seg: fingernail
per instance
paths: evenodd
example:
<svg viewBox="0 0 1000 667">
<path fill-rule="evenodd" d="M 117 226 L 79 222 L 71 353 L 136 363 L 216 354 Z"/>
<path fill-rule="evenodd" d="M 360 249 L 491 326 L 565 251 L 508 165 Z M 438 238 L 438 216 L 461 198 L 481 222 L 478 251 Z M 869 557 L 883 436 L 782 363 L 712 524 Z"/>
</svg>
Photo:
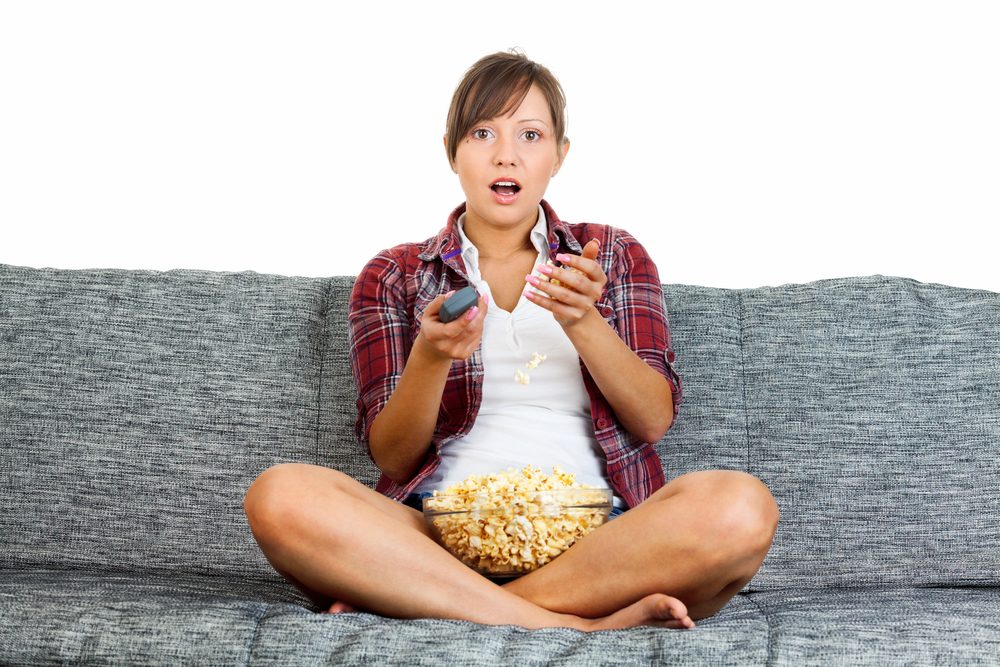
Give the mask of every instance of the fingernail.
<svg viewBox="0 0 1000 667">
<path fill-rule="evenodd" d="M 483 295 L 484 303 L 488 304 L 490 300 L 488 293 Z"/>
<path fill-rule="evenodd" d="M 470 321 L 474 319 L 479 311 L 479 309 L 477 306 L 473 306 L 468 312 L 465 318 Z"/>
<path fill-rule="evenodd" d="M 546 265 L 541 265 L 537 267 L 537 270 L 544 274 L 549 275 L 553 274 L 553 267 Z"/>
<path fill-rule="evenodd" d="M 448 291 L 445 295 L 446 298 L 449 297 L 455 293 L 455 290 Z"/>
<path fill-rule="evenodd" d="M 536 286 L 540 284 L 540 279 L 532 275 L 527 275 L 529 276 L 526 276 L 525 280 L 532 285 Z"/>
<path fill-rule="evenodd" d="M 565 263 L 570 261 L 570 256 L 566 254 L 562 253 L 556 255 L 556 260 L 560 262 Z"/>
</svg>

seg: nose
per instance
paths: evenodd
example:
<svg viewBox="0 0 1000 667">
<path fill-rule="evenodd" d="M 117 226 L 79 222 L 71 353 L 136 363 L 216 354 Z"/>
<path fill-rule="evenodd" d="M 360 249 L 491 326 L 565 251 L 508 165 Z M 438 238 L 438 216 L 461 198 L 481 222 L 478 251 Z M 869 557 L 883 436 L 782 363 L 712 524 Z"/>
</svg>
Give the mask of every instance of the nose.
<svg viewBox="0 0 1000 667">
<path fill-rule="evenodd" d="M 501 166 L 505 165 L 514 166 L 517 162 L 516 145 L 513 139 L 501 135 L 494 143 L 494 162 L 497 166 Z"/>
</svg>

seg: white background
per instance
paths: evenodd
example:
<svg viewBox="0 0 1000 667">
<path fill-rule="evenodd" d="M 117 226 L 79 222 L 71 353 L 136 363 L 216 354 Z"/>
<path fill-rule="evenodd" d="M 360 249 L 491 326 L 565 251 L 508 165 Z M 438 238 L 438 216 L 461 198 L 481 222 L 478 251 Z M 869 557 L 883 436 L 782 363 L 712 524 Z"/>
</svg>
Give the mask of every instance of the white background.
<svg viewBox="0 0 1000 667">
<path fill-rule="evenodd" d="M 1000 5 L 994 2 L 573 2 L 489 3 L 469 2 L 171 2 L 2 2 L 0 13 L 0 263 L 40 267 L 244 270 L 302 276 L 354 275 L 381 248 L 434 235 L 463 196 L 440 143 L 451 93 L 467 67 L 484 54 L 516 47 L 557 74 L 568 96 L 570 155 L 545 196 L 564 220 L 622 226 L 642 241 L 658 264 L 663 282 L 726 287 L 751 287 L 875 273 L 1000 291 L 996 245 L 986 238 L 1000 221 Z"/>
</svg>

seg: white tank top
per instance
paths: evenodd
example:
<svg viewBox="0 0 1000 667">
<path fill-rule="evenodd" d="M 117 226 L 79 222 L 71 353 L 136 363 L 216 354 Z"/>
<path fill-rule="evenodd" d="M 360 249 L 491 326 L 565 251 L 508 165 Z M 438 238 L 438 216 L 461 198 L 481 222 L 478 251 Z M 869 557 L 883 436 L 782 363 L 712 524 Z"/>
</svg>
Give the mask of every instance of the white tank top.
<svg viewBox="0 0 1000 667">
<path fill-rule="evenodd" d="M 447 442 L 440 450 L 441 465 L 413 491 L 441 490 L 474 474 L 485 475 L 531 464 L 550 474 L 554 465 L 575 474 L 576 482 L 610 489 L 606 471 L 606 457 L 594 435 L 589 396 L 583 382 L 578 353 L 550 312 L 521 297 L 512 312 L 505 311 L 495 304 L 488 284 L 480 278 L 476 249 L 465 237 L 460 217 L 458 228 L 463 242 L 463 258 L 473 284 L 479 292 L 490 296 L 490 304 L 485 321 L 482 348 L 484 375 L 481 406 L 472 429 L 465 437 Z M 545 216 L 540 207 L 539 221 L 532 233 L 532 239 L 539 251 L 537 264 L 544 264 L 548 257 Z M 623 501 L 616 496 L 615 505 L 624 506 Z M 538 364 L 530 368 L 533 356 Z"/>
</svg>

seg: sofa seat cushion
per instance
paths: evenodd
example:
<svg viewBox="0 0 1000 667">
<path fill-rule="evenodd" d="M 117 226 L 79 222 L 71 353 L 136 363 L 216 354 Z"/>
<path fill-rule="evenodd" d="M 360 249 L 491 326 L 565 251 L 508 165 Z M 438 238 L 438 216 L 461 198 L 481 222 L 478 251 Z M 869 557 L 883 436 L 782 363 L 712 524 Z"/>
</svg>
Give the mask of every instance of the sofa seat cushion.
<svg viewBox="0 0 1000 667">
<path fill-rule="evenodd" d="M 559 628 L 529 630 L 515 626 L 488 626 L 463 621 L 430 619 L 400 620 L 365 613 L 319 614 L 291 605 L 275 605 L 261 621 L 251 663 L 256 665 L 318 664 L 427 665 L 469 664 L 486 665 L 686 664 L 738 665 L 764 664 L 767 653 L 767 625 L 759 609 L 739 594 L 718 614 L 690 630 L 675 630 L 650 627 L 589 633 Z"/>
<path fill-rule="evenodd" d="M 292 587 L 273 580 L 255 581 L 194 576 L 170 577 L 146 574 L 104 574 L 95 572 L 38 570 L 30 571 L 0 571 L 0 664 L 138 664 L 246 664 L 259 622 L 271 605 L 263 600 L 308 604 Z"/>
<path fill-rule="evenodd" d="M 648 628 L 588 633 L 558 628 L 533 631 L 514 626 L 486 626 L 463 621 L 429 619 L 401 620 L 360 612 L 332 615 L 319 613 L 293 588 L 273 580 L 256 581 L 194 576 L 174 578 L 157 575 L 42 570 L 17 572 L 7 570 L 0 575 L 0 664 L 98 663 L 103 664 L 380 664 L 432 665 L 445 664 L 654 664 L 679 662 L 726 665 L 764 664 L 767 654 L 767 623 L 759 608 L 739 594 L 720 613 L 689 631 Z"/>
<path fill-rule="evenodd" d="M 768 664 L 789 665 L 821 665 L 838 664 L 887 666 L 920 664 L 955 665 L 996 664 L 1000 651 L 1000 588 L 873 588 L 771 591 L 751 594 L 750 598 L 766 615 L 770 628 Z"/>
</svg>

